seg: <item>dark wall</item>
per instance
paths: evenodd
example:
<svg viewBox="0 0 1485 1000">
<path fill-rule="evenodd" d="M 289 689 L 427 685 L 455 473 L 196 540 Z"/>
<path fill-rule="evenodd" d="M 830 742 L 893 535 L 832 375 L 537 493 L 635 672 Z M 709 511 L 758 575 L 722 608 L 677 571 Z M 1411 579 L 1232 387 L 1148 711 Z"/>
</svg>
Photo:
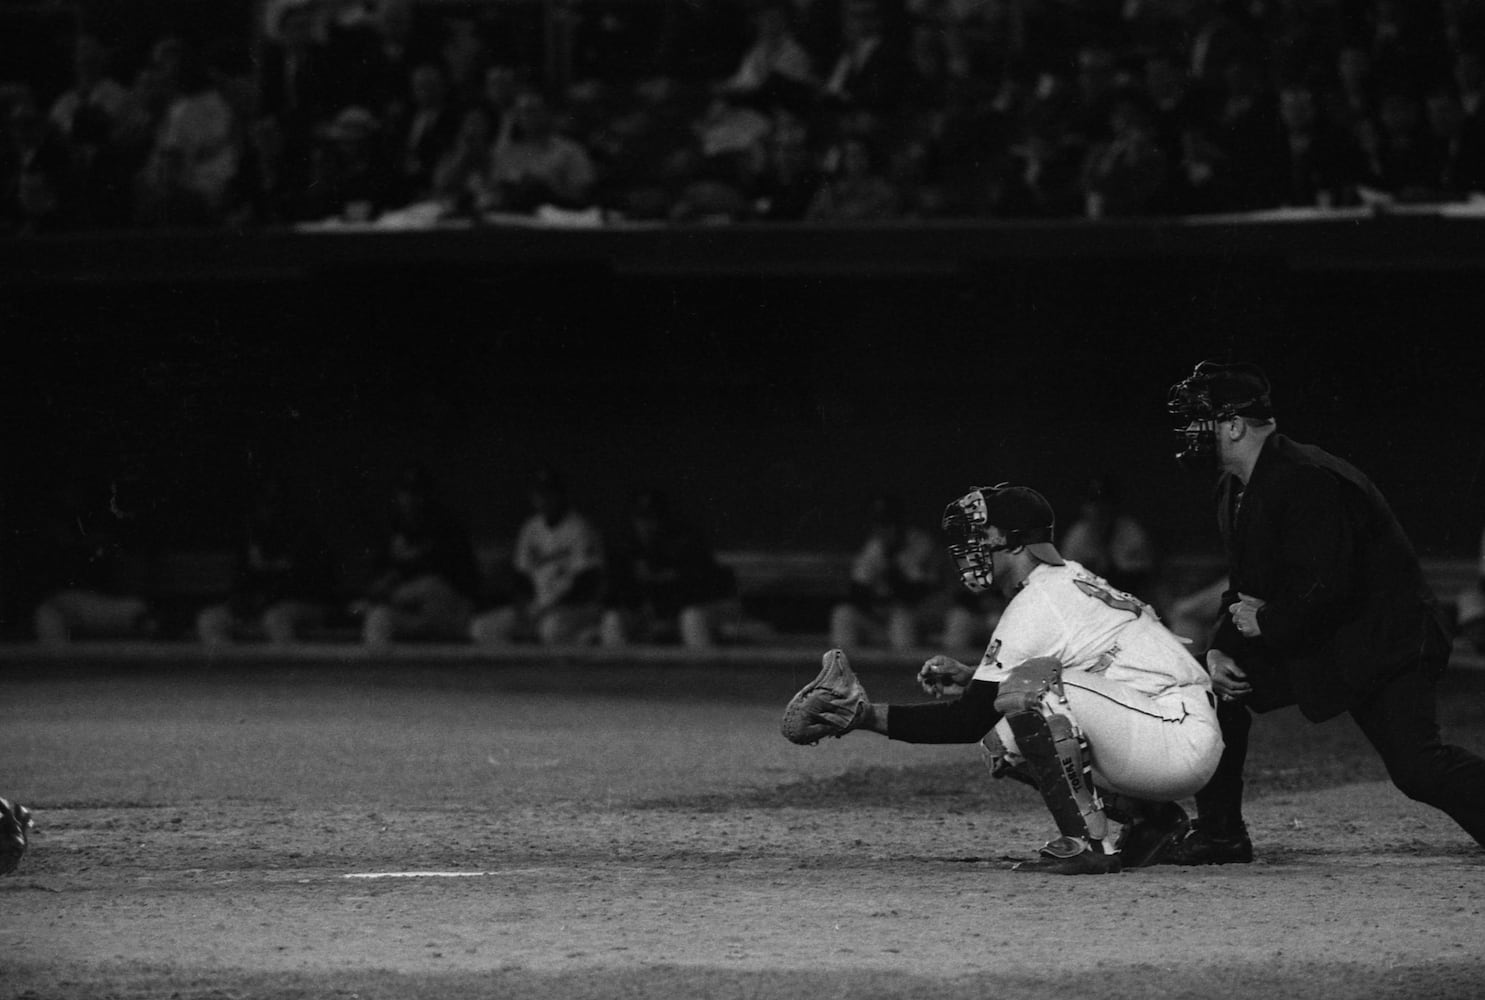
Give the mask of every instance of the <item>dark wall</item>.
<svg viewBox="0 0 1485 1000">
<path fill-rule="evenodd" d="M 662 485 L 727 548 L 844 548 L 854 543 L 868 494 L 899 492 L 916 520 L 934 524 L 946 501 L 973 486 L 1008 479 L 1039 486 L 1069 519 L 1088 476 L 1112 471 L 1170 552 L 1213 549 L 1207 479 L 1174 468 L 1164 407 L 1166 390 L 1201 358 L 1231 352 L 1269 369 L 1284 430 L 1350 456 L 1375 476 L 1426 553 L 1473 556 L 1485 514 L 1481 491 L 1482 281 L 1446 268 L 1295 268 L 1279 258 L 1159 255 L 987 259 L 954 269 L 750 274 L 746 269 L 632 273 L 592 259 L 359 259 L 351 252 L 332 266 L 184 275 L 139 266 L 126 275 L 11 274 L 0 307 L 9 358 L 3 381 L 7 493 L 13 498 L 67 462 L 109 462 L 124 454 L 145 467 L 172 545 L 195 548 L 229 542 L 234 508 L 254 468 L 286 469 L 330 524 L 352 575 L 380 523 L 388 476 L 406 461 L 426 461 L 481 539 L 508 538 L 523 512 L 524 476 L 538 462 L 555 462 L 575 480 L 581 504 L 611 527 L 631 488 Z"/>
</svg>

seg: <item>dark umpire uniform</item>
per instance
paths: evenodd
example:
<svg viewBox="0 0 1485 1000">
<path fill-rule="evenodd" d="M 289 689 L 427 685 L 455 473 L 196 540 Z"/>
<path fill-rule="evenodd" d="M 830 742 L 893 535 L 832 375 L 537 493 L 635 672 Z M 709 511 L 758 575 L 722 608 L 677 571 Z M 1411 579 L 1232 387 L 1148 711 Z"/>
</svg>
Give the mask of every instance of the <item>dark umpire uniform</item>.
<svg viewBox="0 0 1485 1000">
<path fill-rule="evenodd" d="M 1296 703 L 1306 718 L 1319 723 L 1348 711 L 1381 757 L 1394 784 L 1409 797 L 1443 810 L 1485 847 L 1485 759 L 1441 740 L 1436 713 L 1436 684 L 1450 654 L 1451 641 L 1412 546 L 1383 496 L 1364 474 L 1343 459 L 1275 432 L 1264 440 L 1247 481 L 1225 472 L 1217 487 L 1217 514 L 1228 562 L 1229 588 L 1210 648 L 1232 655 L 1253 688 L 1246 698 L 1219 703 L 1219 718 L 1226 749 L 1214 777 L 1197 796 L 1198 826 L 1170 859 L 1187 864 L 1250 860 L 1251 847 L 1240 811 L 1251 715 Z M 1226 610 L 1244 593 L 1267 602 L 1257 613 L 1259 636 L 1244 637 Z"/>
</svg>

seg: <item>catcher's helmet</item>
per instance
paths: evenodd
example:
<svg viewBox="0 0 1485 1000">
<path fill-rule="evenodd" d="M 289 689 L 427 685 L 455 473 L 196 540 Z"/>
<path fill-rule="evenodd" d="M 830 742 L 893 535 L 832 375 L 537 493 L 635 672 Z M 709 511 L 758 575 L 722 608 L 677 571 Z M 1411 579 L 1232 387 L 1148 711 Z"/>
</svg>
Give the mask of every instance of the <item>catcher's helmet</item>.
<svg viewBox="0 0 1485 1000">
<path fill-rule="evenodd" d="M 1268 378 L 1257 366 L 1249 363 L 1226 364 L 1204 360 L 1197 365 L 1191 375 L 1172 386 L 1168 398 L 1168 409 L 1175 421 L 1176 459 L 1185 465 L 1216 455 L 1216 423 L 1238 416 L 1267 421 L 1273 414 Z"/>
<path fill-rule="evenodd" d="M 948 504 L 943 515 L 942 526 L 949 553 L 954 559 L 964 586 L 975 594 L 987 591 L 995 584 L 991 557 L 994 552 L 1026 547 L 1041 562 L 1063 566 L 1064 561 L 1053 543 L 1055 520 L 1053 509 L 1041 494 L 1031 488 L 1002 483 L 995 486 L 977 488 Z M 998 528 L 1004 538 L 999 542 L 991 542 L 988 531 L 991 526 Z"/>
</svg>

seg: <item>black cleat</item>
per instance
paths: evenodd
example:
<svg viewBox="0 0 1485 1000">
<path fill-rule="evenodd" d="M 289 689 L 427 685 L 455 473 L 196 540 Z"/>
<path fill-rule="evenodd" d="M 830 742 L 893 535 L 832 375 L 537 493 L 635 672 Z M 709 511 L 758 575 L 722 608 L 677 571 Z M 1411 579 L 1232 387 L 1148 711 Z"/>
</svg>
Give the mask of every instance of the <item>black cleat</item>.
<svg viewBox="0 0 1485 1000">
<path fill-rule="evenodd" d="M 1184 809 L 1178 803 L 1161 803 L 1154 806 L 1133 821 L 1126 830 L 1120 852 L 1124 868 L 1140 868 L 1162 863 L 1173 848 L 1185 839 L 1191 830 L 1191 823 Z"/>
<path fill-rule="evenodd" d="M 27 834 L 33 824 L 29 810 L 19 804 L 0 798 L 0 875 L 7 874 L 15 870 L 24 854 L 28 844 Z"/>
<path fill-rule="evenodd" d="M 1160 863 L 1190 866 L 1218 864 L 1251 864 L 1254 858 L 1252 844 L 1245 826 L 1241 821 L 1234 826 L 1205 827 L 1199 818 L 1188 835 L 1167 851 Z"/>
<path fill-rule="evenodd" d="M 1120 855 L 1107 853 L 1080 838 L 1064 836 L 1052 841 L 1042 847 L 1037 859 L 1019 863 L 1013 867 L 1013 871 L 1063 875 L 1106 874 L 1118 873 L 1121 869 Z"/>
</svg>

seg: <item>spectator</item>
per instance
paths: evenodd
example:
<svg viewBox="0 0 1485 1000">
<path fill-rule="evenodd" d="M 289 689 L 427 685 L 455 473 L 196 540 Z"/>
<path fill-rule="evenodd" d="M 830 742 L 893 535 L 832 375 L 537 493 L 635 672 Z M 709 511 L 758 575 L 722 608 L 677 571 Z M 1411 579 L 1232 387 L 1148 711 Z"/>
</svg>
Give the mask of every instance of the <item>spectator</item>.
<svg viewBox="0 0 1485 1000">
<path fill-rule="evenodd" d="M 372 575 L 362 597 L 353 603 L 350 611 L 361 618 L 363 642 L 373 650 L 384 650 L 396 639 L 462 640 L 466 633 L 479 580 L 474 554 L 466 529 L 439 495 L 429 470 L 415 464 L 402 470 L 394 480 L 388 529 L 382 544 L 374 553 Z"/>
<path fill-rule="evenodd" d="M 476 105 L 465 111 L 455 143 L 441 159 L 433 175 L 432 195 L 446 205 L 449 211 L 460 215 L 480 212 L 493 203 L 494 195 L 490 186 L 495 136 L 494 120 L 490 111 L 483 105 Z"/>
<path fill-rule="evenodd" d="M 526 85 L 519 70 L 515 67 L 504 63 L 498 63 L 486 67 L 478 103 L 489 113 L 494 134 L 499 134 L 512 110 L 516 99 Z"/>
<path fill-rule="evenodd" d="M 284 190 L 303 190 L 309 185 L 318 129 L 344 104 L 335 84 L 336 74 L 329 51 L 319 36 L 320 13 L 315 5 L 304 0 L 287 0 L 269 8 L 258 73 L 259 96 L 256 116 L 250 130 L 251 167 L 257 174 L 255 184 L 273 203 L 272 216 L 278 216 Z"/>
<path fill-rule="evenodd" d="M 612 551 L 600 636 L 603 646 L 615 647 L 637 642 L 678 642 L 690 649 L 705 649 L 716 645 L 726 618 L 738 616 L 736 574 L 718 562 L 704 535 L 689 521 L 672 510 L 665 494 L 657 490 L 641 491 L 632 502 L 626 538 Z"/>
<path fill-rule="evenodd" d="M 338 219 L 353 222 L 371 222 L 397 203 L 396 179 L 384 153 L 380 124 L 367 109 L 354 106 L 342 110 L 320 133 L 311 167 L 311 183 L 291 201 L 291 217 L 300 221 Z"/>
<path fill-rule="evenodd" d="M 21 234 L 43 233 L 63 228 L 69 220 L 71 160 L 64 137 L 45 117 L 33 93 L 24 90 L 12 96 L 7 109 L 4 149 L 0 151 L 0 224 L 6 232 Z"/>
<path fill-rule="evenodd" d="M 586 514 L 574 508 L 564 476 L 548 466 L 537 471 L 529 495 L 533 510 L 518 529 L 512 560 L 518 590 L 509 602 L 477 615 L 469 628 L 472 637 L 479 644 L 498 645 L 533 639 L 545 644 L 585 644 L 596 640 L 602 611 L 606 556 L 601 534 Z"/>
<path fill-rule="evenodd" d="M 439 43 L 428 27 L 428 19 L 419 15 L 418 0 L 378 0 L 371 12 L 358 12 L 352 7 L 343 7 L 337 16 L 331 18 L 326 30 L 326 48 L 334 77 L 342 82 L 337 106 L 353 104 L 365 107 L 381 120 L 405 121 L 412 102 L 410 83 L 416 66 L 439 60 Z"/>
<path fill-rule="evenodd" d="M 1403 202 L 1429 201 L 1434 197 L 1439 168 L 1434 146 L 1430 143 L 1421 103 L 1412 93 L 1401 89 L 1389 89 L 1380 97 L 1376 127 L 1363 130 L 1362 147 L 1365 157 L 1363 185 Z"/>
<path fill-rule="evenodd" d="M 444 68 L 436 62 L 424 62 L 413 68 L 410 78 L 410 105 L 405 114 L 394 114 L 387 119 L 390 151 L 394 153 L 393 167 L 397 185 L 394 199 L 399 205 L 426 200 L 432 196 L 434 173 L 439 163 L 454 145 L 460 126 L 461 112 L 454 104 Z"/>
<path fill-rule="evenodd" d="M 329 547 L 323 533 L 299 510 L 293 509 L 283 480 L 271 476 L 258 485 L 238 539 L 237 568 L 230 595 L 226 601 L 203 608 L 197 618 L 197 635 L 206 646 L 223 646 L 242 638 L 265 638 L 270 644 L 282 646 L 297 641 L 307 629 L 324 626 L 334 597 L 333 567 Z"/>
<path fill-rule="evenodd" d="M 1116 53 L 1107 44 L 1095 43 L 1082 45 L 1076 55 L 1076 70 L 1069 108 L 1071 130 L 1088 146 L 1104 143 L 1113 138 L 1113 119 L 1118 101 L 1129 99 L 1130 86 L 1121 80 Z"/>
<path fill-rule="evenodd" d="M 811 143 L 808 121 L 803 116 L 787 108 L 777 108 L 773 113 L 771 130 L 763 140 L 761 161 L 751 184 L 756 216 L 764 220 L 797 222 L 804 218 L 822 181 L 816 155 Z"/>
<path fill-rule="evenodd" d="M 1110 475 L 1101 475 L 1090 480 L 1085 491 L 1078 516 L 1065 530 L 1058 547 L 1063 554 L 1103 578 L 1115 588 L 1140 598 L 1147 603 L 1153 603 L 1158 564 L 1156 548 L 1149 532 L 1139 518 L 1124 508 L 1120 483 Z"/>
<path fill-rule="evenodd" d="M 1334 126 L 1355 136 L 1358 142 L 1362 141 L 1366 131 L 1375 128 L 1377 109 L 1377 84 L 1369 51 L 1364 45 L 1352 42 L 1342 46 L 1335 58 L 1335 71 L 1332 85 L 1327 89 L 1323 103 L 1324 115 Z"/>
<path fill-rule="evenodd" d="M 899 498 L 883 494 L 870 502 L 868 535 L 852 560 L 847 598 L 832 609 L 829 623 L 830 645 L 846 650 L 883 645 L 899 652 L 919 648 L 932 618 L 944 612 L 936 600 L 946 596 L 947 565 L 941 548 L 929 532 L 907 522 Z M 965 648 L 963 635 L 956 637 L 958 648 Z"/>
<path fill-rule="evenodd" d="M 1114 101 L 1110 115 L 1112 138 L 1095 146 L 1090 155 L 1084 176 L 1086 215 L 1091 219 L 1112 218 L 1153 214 L 1169 187 L 1169 170 L 1166 155 L 1156 144 L 1152 119 L 1145 99 L 1135 91 L 1126 90 Z"/>
<path fill-rule="evenodd" d="M 187 46 L 183 39 L 174 35 L 166 35 L 157 39 L 151 47 L 147 61 L 135 76 L 132 89 L 133 100 L 141 112 L 138 141 L 143 145 L 145 157 L 152 151 L 160 129 L 172 104 L 181 93 L 181 78 L 187 55 Z"/>
<path fill-rule="evenodd" d="M 819 86 L 809 52 L 794 34 L 791 20 L 792 8 L 787 0 L 762 0 L 750 16 L 752 39 L 733 74 L 718 84 L 716 93 L 726 98 L 769 105 L 780 98 L 794 104 L 813 98 Z"/>
<path fill-rule="evenodd" d="M 1472 46 L 1461 47 L 1453 58 L 1452 76 L 1463 112 L 1468 120 L 1477 123 L 1485 121 L 1485 52 Z"/>
<path fill-rule="evenodd" d="M 1283 161 L 1283 134 L 1272 86 L 1260 63 L 1252 59 L 1236 58 L 1228 66 L 1224 74 L 1225 87 L 1222 101 L 1217 111 L 1212 135 L 1228 165 L 1234 208 L 1240 211 L 1252 211 L 1276 207 L 1280 201 L 1280 165 Z"/>
<path fill-rule="evenodd" d="M 1485 122 L 1467 117 L 1457 95 L 1451 87 L 1443 85 L 1434 88 L 1427 95 L 1425 111 L 1437 168 L 1434 197 L 1440 201 L 1464 200 L 1474 193 L 1485 192 Z"/>
<path fill-rule="evenodd" d="M 452 98 L 457 107 L 466 107 L 481 100 L 487 70 L 493 65 L 494 57 L 490 44 L 475 17 L 452 15 L 443 19 L 443 37 L 439 46 L 439 62 L 445 68 Z"/>
<path fill-rule="evenodd" d="M 1085 157 L 1081 142 L 1070 135 L 1066 122 L 1054 116 L 1028 121 L 1021 137 L 1010 149 L 991 181 L 990 210 L 992 214 L 1005 217 L 1059 218 L 1081 215 L 1086 211 Z"/>
<path fill-rule="evenodd" d="M 1229 577 L 1223 574 L 1205 584 L 1170 601 L 1166 615 L 1170 629 L 1179 636 L 1193 643 L 1203 643 L 1216 627 L 1223 610 L 1222 597 L 1229 587 Z"/>
<path fill-rule="evenodd" d="M 1290 84 L 1280 91 L 1279 110 L 1284 132 L 1283 174 L 1280 191 L 1280 203 L 1287 206 L 1331 208 L 1356 204 L 1356 184 L 1360 178 L 1363 163 L 1359 146 L 1350 134 L 1338 129 L 1321 116 L 1314 90 L 1302 84 Z"/>
<path fill-rule="evenodd" d="M 150 499 L 140 472 L 126 466 L 109 480 L 105 497 L 95 490 L 92 474 L 78 473 L 60 484 L 52 494 L 52 503 L 41 514 L 37 548 L 27 559 L 39 599 L 33 614 L 35 637 L 44 646 L 60 647 L 80 638 L 152 638 L 160 627 L 146 587 L 155 549 Z"/>
<path fill-rule="evenodd" d="M 122 138 L 140 127 L 142 115 L 130 91 L 111 74 L 110 51 L 97 35 L 82 33 L 75 39 L 73 57 L 73 84 L 52 102 L 47 118 L 70 149 L 70 173 L 75 191 L 76 225 L 108 228 L 126 225 L 130 216 L 129 176 L 132 168 Z"/>
<path fill-rule="evenodd" d="M 805 214 L 806 221 L 873 221 L 897 218 L 903 213 L 903 195 L 882 171 L 882 158 L 874 141 L 862 135 L 846 135 L 828 155 L 825 180 L 816 191 Z"/>
<path fill-rule="evenodd" d="M 1217 2 L 1197 5 L 1190 27 L 1190 66 L 1192 78 L 1205 88 L 1219 91 L 1224 85 L 1224 78 L 1229 67 L 1237 60 L 1261 61 L 1263 57 L 1264 39 L 1247 0 L 1217 0 Z"/>
<path fill-rule="evenodd" d="M 1149 106 L 1156 143 L 1165 151 L 1173 167 L 1180 161 L 1183 139 L 1188 129 L 1204 118 L 1199 93 L 1193 85 L 1186 68 L 1173 52 L 1163 50 L 1152 53 L 1145 61 L 1143 84 L 1149 99 Z"/>
<path fill-rule="evenodd" d="M 590 154 L 582 144 L 558 131 L 556 116 L 546 97 L 537 88 L 525 88 L 514 101 L 511 116 L 496 139 L 491 176 L 495 207 L 511 212 L 532 212 L 544 203 L 567 208 L 586 207 L 597 179 L 596 169 Z"/>
<path fill-rule="evenodd" d="M 839 43 L 831 70 L 822 83 L 821 96 L 829 105 L 839 109 L 861 110 L 881 114 L 894 108 L 900 99 L 903 79 L 903 61 L 886 30 L 885 21 L 879 0 L 843 0 Z"/>
<path fill-rule="evenodd" d="M 1237 183 L 1229 157 L 1213 136 L 1214 126 L 1201 122 L 1191 122 L 1181 136 L 1180 154 L 1167 196 L 1167 203 L 1173 215 L 1195 215 L 1236 211 L 1238 203 Z"/>
<path fill-rule="evenodd" d="M 308 0 L 290 0 L 270 6 L 258 71 L 259 91 L 259 114 L 275 121 L 287 135 L 307 142 L 316 126 L 341 106 L 343 98 L 350 96 L 338 91 L 330 55 L 321 35 L 321 14 L 317 4 Z"/>
<path fill-rule="evenodd" d="M 132 97 L 128 89 L 112 75 L 109 50 L 98 36 L 83 32 L 75 39 L 73 51 L 73 84 L 54 100 L 50 107 L 49 118 L 62 135 L 70 140 L 99 145 L 107 143 L 117 122 L 131 113 Z"/>
<path fill-rule="evenodd" d="M 194 49 L 183 47 L 174 76 L 179 86 L 167 105 L 149 160 L 140 176 L 138 206 L 143 223 L 162 225 L 216 225 L 224 219 L 242 155 L 241 124 L 218 86 L 213 81 L 205 63 Z"/>
</svg>

